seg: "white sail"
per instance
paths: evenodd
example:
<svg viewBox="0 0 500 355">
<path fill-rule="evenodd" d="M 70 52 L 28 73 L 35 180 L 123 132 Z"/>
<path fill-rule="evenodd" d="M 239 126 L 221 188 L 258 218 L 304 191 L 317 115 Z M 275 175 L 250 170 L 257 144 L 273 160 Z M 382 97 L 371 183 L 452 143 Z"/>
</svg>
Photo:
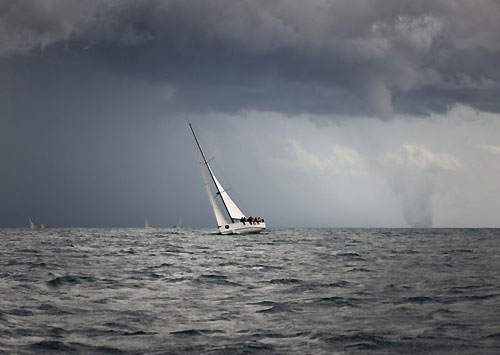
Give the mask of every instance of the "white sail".
<svg viewBox="0 0 500 355">
<path fill-rule="evenodd" d="M 211 205 L 219 227 L 220 227 L 227 224 L 227 223 L 224 217 L 212 195 L 212 192 L 209 187 L 202 163 L 200 163 L 200 168 L 202 175 L 203 180 L 209 200 Z"/>
<path fill-rule="evenodd" d="M 146 220 L 145 223 L 145 227 L 146 229 L 150 228 L 149 222 Z"/>
<path fill-rule="evenodd" d="M 234 202 L 229 196 L 226 191 L 223 187 L 219 182 L 213 173 L 208 165 L 207 166 L 220 193 L 220 195 L 226 207 L 231 218 L 231 219 L 235 220 L 239 220 L 243 217 L 246 217 Z"/>
<path fill-rule="evenodd" d="M 33 222 L 29 216 L 29 227 L 30 229 L 34 229 L 35 227 L 34 223 Z"/>
</svg>

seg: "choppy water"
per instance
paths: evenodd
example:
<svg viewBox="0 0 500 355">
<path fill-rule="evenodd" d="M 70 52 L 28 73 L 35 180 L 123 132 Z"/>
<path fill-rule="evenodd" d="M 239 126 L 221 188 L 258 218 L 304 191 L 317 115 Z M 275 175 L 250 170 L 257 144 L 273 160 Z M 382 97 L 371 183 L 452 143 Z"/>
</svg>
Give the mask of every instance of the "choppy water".
<svg viewBox="0 0 500 355">
<path fill-rule="evenodd" d="M 6 229 L 0 231 L 0 353 L 219 353 L 230 354 L 253 353 L 360 353 L 395 354 L 408 353 L 499 354 L 500 349 L 500 230 L 494 229 L 275 229 L 266 234 L 234 237 L 209 234 L 212 230 L 134 229 L 50 229 L 37 231 Z"/>
</svg>

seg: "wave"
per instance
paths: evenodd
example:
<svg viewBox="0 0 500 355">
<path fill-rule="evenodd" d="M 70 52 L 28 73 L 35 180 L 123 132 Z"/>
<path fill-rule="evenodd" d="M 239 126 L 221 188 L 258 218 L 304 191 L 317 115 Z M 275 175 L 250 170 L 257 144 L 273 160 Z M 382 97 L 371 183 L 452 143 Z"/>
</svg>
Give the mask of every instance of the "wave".
<svg viewBox="0 0 500 355">
<path fill-rule="evenodd" d="M 214 285 L 229 286 L 242 286 L 241 284 L 234 282 L 228 280 L 226 276 L 211 274 L 204 274 L 206 275 L 202 275 L 195 279 L 197 283 Z"/>
<path fill-rule="evenodd" d="M 240 343 L 219 345 L 203 346 L 200 350 L 191 348 L 193 347 L 188 348 L 186 352 L 189 353 L 217 354 L 259 354 L 275 354 L 277 353 L 274 346 L 270 344 L 263 343 L 256 341 L 248 341 Z"/>
<path fill-rule="evenodd" d="M 47 267 L 47 264 L 44 262 L 41 262 L 37 263 L 29 263 L 29 267 L 32 268 L 43 268 Z"/>
<path fill-rule="evenodd" d="M 272 284 L 297 284 L 301 283 L 301 280 L 293 278 L 282 278 L 278 279 L 273 279 L 269 281 Z"/>
<path fill-rule="evenodd" d="M 50 340 L 45 340 L 28 345 L 28 349 L 34 350 L 38 353 L 52 353 L 56 352 L 67 353 L 90 353 L 113 354 L 122 354 L 127 353 L 120 349 L 112 347 L 102 346 L 97 346 L 89 345 L 81 343 L 74 342 L 70 343 L 65 343 L 60 341 Z"/>
<path fill-rule="evenodd" d="M 420 304 L 427 303 L 436 303 L 441 302 L 439 300 L 431 297 L 423 296 L 416 296 L 414 297 L 408 297 L 402 300 L 401 302 L 404 303 L 416 303 Z"/>
<path fill-rule="evenodd" d="M 337 347 L 339 346 L 363 350 L 375 350 L 392 346 L 394 345 L 394 342 L 384 336 L 373 333 L 358 332 L 353 334 L 338 335 L 329 337 L 323 340 Z"/>
<path fill-rule="evenodd" d="M 486 294 L 484 295 L 474 295 L 454 296 L 450 297 L 444 296 L 437 297 L 421 296 L 408 297 L 403 299 L 395 303 L 414 303 L 419 304 L 430 303 L 449 304 L 466 301 L 480 301 L 493 299 L 498 298 L 500 294 Z"/>
<path fill-rule="evenodd" d="M 256 305 L 260 305 L 265 306 L 270 308 L 267 308 L 256 311 L 256 313 L 271 314 L 277 313 L 288 312 L 294 313 L 300 308 L 298 304 L 289 302 L 280 302 L 265 301 L 263 302 L 255 303 Z"/>
<path fill-rule="evenodd" d="M 484 338 L 493 339 L 499 339 L 500 341 L 500 332 L 498 333 L 496 333 L 490 334 L 484 337 Z"/>
<path fill-rule="evenodd" d="M 213 334 L 224 333 L 224 331 L 216 329 L 185 329 L 187 330 L 173 331 L 169 333 L 175 335 L 180 336 L 200 336 L 209 334 Z"/>
<path fill-rule="evenodd" d="M 270 271 L 273 270 L 280 270 L 285 269 L 281 266 L 272 265 L 258 264 L 250 264 L 242 266 L 245 268 L 253 269 Z"/>
<path fill-rule="evenodd" d="M 41 305 L 36 308 L 49 314 L 54 315 L 71 314 L 70 312 L 66 311 L 64 311 L 58 307 L 51 304 L 46 303 L 42 303 Z"/>
<path fill-rule="evenodd" d="M 338 307 L 348 307 L 357 308 L 362 302 L 362 300 L 354 298 L 346 298 L 335 296 L 331 296 L 333 297 L 325 297 L 313 300 L 312 303 L 316 304 L 323 305 Z"/>
<path fill-rule="evenodd" d="M 173 278 L 170 278 L 166 279 L 166 282 L 172 283 L 176 283 L 186 281 L 192 280 L 192 278 L 190 277 L 177 277 Z"/>
<path fill-rule="evenodd" d="M 363 260 L 363 259 L 359 253 L 353 252 L 340 252 L 342 253 L 334 254 L 334 256 L 344 258 L 350 260 Z"/>
<path fill-rule="evenodd" d="M 12 309 L 5 311 L 5 314 L 16 316 L 26 317 L 33 316 L 33 312 L 31 310 L 24 308 L 16 308 Z"/>
<path fill-rule="evenodd" d="M 95 281 L 95 279 L 91 277 L 87 276 L 70 275 L 67 275 L 58 277 L 46 282 L 50 287 L 59 287 L 67 285 L 73 286 L 79 284 L 83 282 L 87 282 L 91 283 Z"/>
<path fill-rule="evenodd" d="M 310 332 L 307 332 L 302 331 L 298 332 L 287 333 L 267 332 L 259 332 L 252 334 L 253 337 L 260 338 L 282 339 L 296 338 L 301 337 L 306 337 L 310 335 Z"/>
</svg>

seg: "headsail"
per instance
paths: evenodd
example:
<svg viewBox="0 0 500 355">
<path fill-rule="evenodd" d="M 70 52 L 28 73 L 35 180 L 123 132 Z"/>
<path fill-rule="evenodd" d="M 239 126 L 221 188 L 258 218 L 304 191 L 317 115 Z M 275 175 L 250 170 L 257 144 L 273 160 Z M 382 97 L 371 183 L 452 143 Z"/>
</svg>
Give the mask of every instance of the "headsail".
<svg viewBox="0 0 500 355">
<path fill-rule="evenodd" d="M 223 187 L 219 182 L 207 164 L 210 173 L 211 173 L 218 190 L 221 197 L 224 202 L 225 205 L 232 220 L 239 220 L 243 217 L 245 217 L 245 216 L 242 212 L 229 196 L 226 191 Z"/>
<path fill-rule="evenodd" d="M 209 200 L 213 210 L 215 216 L 217 221 L 218 227 L 220 227 L 227 224 L 227 223 L 224 217 L 212 195 L 212 192 L 209 187 L 208 183 L 202 163 L 200 163 L 200 168 L 202 175 L 203 180 Z"/>
</svg>

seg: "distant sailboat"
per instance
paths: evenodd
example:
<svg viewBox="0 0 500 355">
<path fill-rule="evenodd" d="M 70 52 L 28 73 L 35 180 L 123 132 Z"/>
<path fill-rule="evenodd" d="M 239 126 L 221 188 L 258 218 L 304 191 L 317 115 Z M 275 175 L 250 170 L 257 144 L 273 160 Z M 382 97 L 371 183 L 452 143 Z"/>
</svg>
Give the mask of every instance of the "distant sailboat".
<svg viewBox="0 0 500 355">
<path fill-rule="evenodd" d="M 35 229 L 35 225 L 31 219 L 29 215 L 28 220 L 29 218 L 29 228 L 31 229 Z"/>
<path fill-rule="evenodd" d="M 145 227 L 146 229 L 150 229 L 151 228 L 149 224 L 148 220 L 145 220 Z"/>
<path fill-rule="evenodd" d="M 182 218 L 180 218 L 178 222 L 173 228 L 180 229 L 182 224 Z"/>
<path fill-rule="evenodd" d="M 189 123 L 190 128 L 202 159 L 200 166 L 202 176 L 206 191 L 216 219 L 217 220 L 218 230 L 220 234 L 248 234 L 259 233 L 267 228 L 263 220 L 257 219 L 250 217 L 247 218 L 239 208 L 229 196 L 227 192 L 219 182 L 213 173 L 208 162 L 205 157 L 191 123 Z M 205 169 L 208 171 L 216 190 L 215 197 L 213 194 L 206 177 Z M 229 223 L 217 204 L 216 197 L 220 203 L 221 202 L 229 218 Z"/>
</svg>

